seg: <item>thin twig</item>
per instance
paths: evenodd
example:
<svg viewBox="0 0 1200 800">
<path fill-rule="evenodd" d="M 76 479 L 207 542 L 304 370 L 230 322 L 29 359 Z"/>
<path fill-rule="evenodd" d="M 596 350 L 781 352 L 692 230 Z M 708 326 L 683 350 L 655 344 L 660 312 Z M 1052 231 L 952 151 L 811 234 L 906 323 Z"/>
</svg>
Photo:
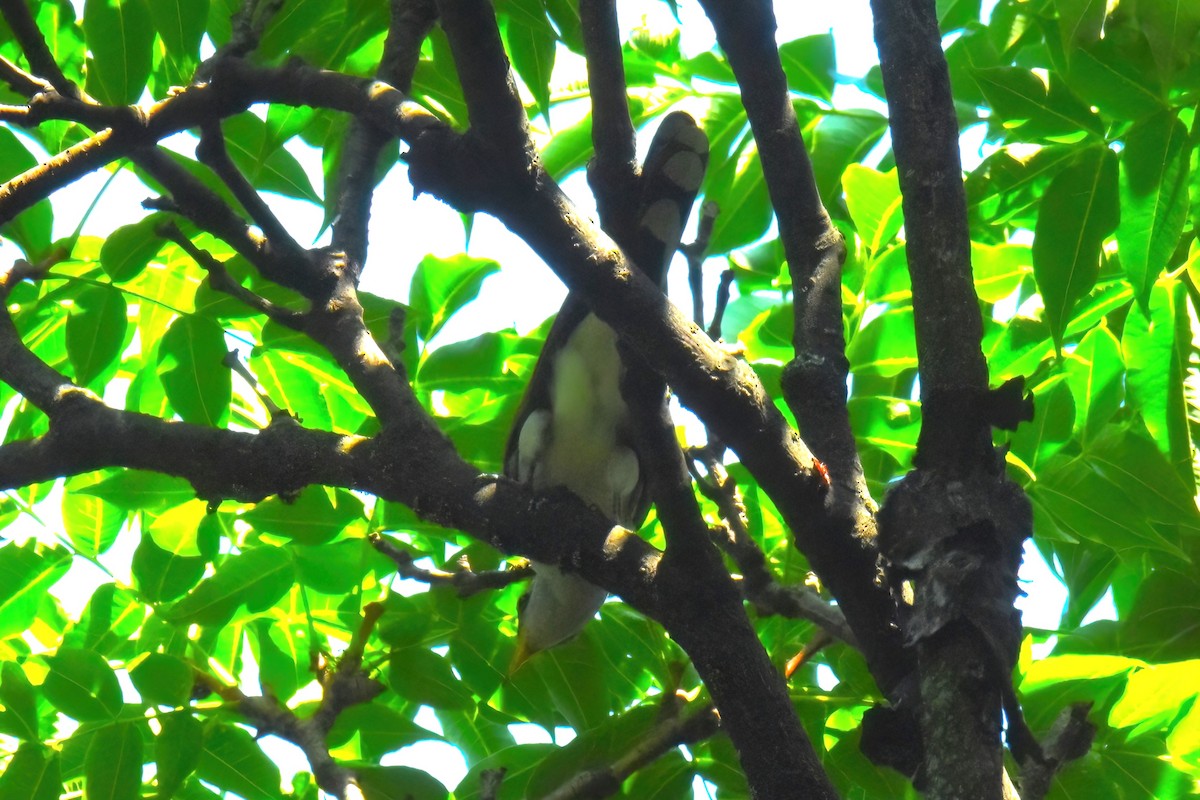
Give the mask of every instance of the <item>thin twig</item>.
<svg viewBox="0 0 1200 800">
<path fill-rule="evenodd" d="M 722 337 L 723 319 L 730 300 L 731 288 L 734 277 L 734 270 L 727 269 L 722 272 L 719 280 L 713 317 L 707 333 L 713 340 L 718 340 Z"/>
<path fill-rule="evenodd" d="M 364 608 L 360 626 L 335 669 L 318 673 L 324 693 L 316 711 L 310 716 L 302 718 L 270 694 L 248 696 L 236 686 L 230 686 L 199 670 L 194 670 L 195 681 L 209 689 L 236 708 L 257 730 L 259 735 L 274 735 L 293 743 L 303 751 L 321 788 L 343 800 L 358 797 L 353 771 L 339 764 L 328 752 L 327 735 L 340 713 L 353 705 L 369 702 L 385 690 L 384 686 L 362 671 L 362 655 L 365 644 L 382 613 L 382 605 L 370 602 Z"/>
<path fill-rule="evenodd" d="M 693 320 L 698 326 L 704 327 L 703 268 L 715 222 L 720 210 L 718 204 L 711 200 L 706 200 L 701 207 L 696 239 L 691 242 L 680 246 L 679 250 L 684 255 L 688 265 L 688 275 L 689 287 L 693 303 Z M 710 331 L 710 338 L 719 339 L 719 332 L 715 337 Z M 719 326 L 715 329 L 720 330 Z"/>
<path fill-rule="evenodd" d="M 397 572 L 402 577 L 433 585 L 444 585 L 452 587 L 460 597 L 467 597 L 482 591 L 502 588 L 532 577 L 533 569 L 527 563 L 501 570 L 474 571 L 466 564 L 460 565 L 460 569 L 454 572 L 416 567 L 413 556 L 379 533 L 371 533 L 368 537 L 369 542 L 381 553 L 392 559 L 397 565 Z"/>
<path fill-rule="evenodd" d="M 722 521 L 714 536 L 718 546 L 734 560 L 743 576 L 739 584 L 745 597 L 761 615 L 775 615 L 811 621 L 837 638 L 855 646 L 856 640 L 840 610 L 827 602 L 814 590 L 804 585 L 781 585 L 768 567 L 765 555 L 749 533 L 746 522 L 746 514 L 736 482 L 719 460 L 724 449 L 718 444 L 702 448 L 694 448 L 689 451 L 689 469 L 702 494 L 717 505 Z M 700 471 L 696 461 L 703 462 L 706 475 Z"/>
<path fill-rule="evenodd" d="M 254 310 L 291 329 L 299 331 L 304 329 L 305 315 L 277 305 L 244 287 L 229 274 L 223 263 L 204 250 L 196 246 L 175 223 L 169 221 L 156 226 L 156 233 L 175 243 L 208 273 L 210 285 L 215 289 L 233 297 Z"/>
<path fill-rule="evenodd" d="M 303 249 L 293 238 L 228 154 L 220 121 L 214 120 L 202 124 L 200 139 L 196 149 L 197 158 L 212 169 L 228 188 L 269 241 L 282 244 L 286 249 L 294 251 Z"/>
<path fill-rule="evenodd" d="M 628 750 L 609 765 L 580 772 L 558 788 L 545 796 L 543 800 L 598 800 L 614 793 L 629 776 L 677 747 L 689 745 L 708 738 L 719 730 L 720 718 L 711 702 L 697 702 L 695 707 L 674 713 L 662 720 L 657 727 L 631 746 Z"/>
</svg>

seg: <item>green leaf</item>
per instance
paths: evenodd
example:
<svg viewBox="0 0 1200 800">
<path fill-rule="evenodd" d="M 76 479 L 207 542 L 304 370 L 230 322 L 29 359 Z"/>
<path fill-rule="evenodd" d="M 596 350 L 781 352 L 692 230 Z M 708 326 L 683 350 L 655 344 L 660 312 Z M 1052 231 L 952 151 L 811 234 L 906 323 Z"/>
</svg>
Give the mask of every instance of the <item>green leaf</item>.
<svg viewBox="0 0 1200 800">
<path fill-rule="evenodd" d="M 1164 110 L 1166 106 L 1163 90 L 1158 80 L 1152 54 L 1144 37 L 1139 33 L 1132 36 L 1116 37 L 1110 36 L 1070 52 L 1067 79 L 1073 89 L 1093 103 L 1104 113 L 1120 119 L 1138 120 Z"/>
<path fill-rule="evenodd" d="M 1181 708 L 1194 699 L 1200 690 L 1200 660 L 1191 660 L 1171 664 L 1151 665 L 1133 671 L 1126 682 L 1125 691 L 1109 711 L 1108 723 L 1117 728 L 1134 728 L 1129 736 L 1166 727 L 1179 715 Z"/>
<path fill-rule="evenodd" d="M 436 779 L 427 773 L 410 767 L 398 766 L 361 766 L 355 768 L 358 783 L 366 800 L 444 800 L 450 796 L 445 787 Z"/>
<path fill-rule="evenodd" d="M 432 58 L 422 58 L 417 65 L 412 86 L 414 96 L 434 112 L 456 126 L 465 127 L 468 119 L 467 109 L 455 70 L 445 68 L 454 61 L 448 41 L 440 27 L 435 26 L 427 38 Z"/>
<path fill-rule="evenodd" d="M 91 650 L 109 659 L 125 659 L 133 650 L 135 636 L 148 614 L 143 598 L 129 588 L 118 587 L 112 582 L 98 586 L 91 596 L 82 614 L 66 631 L 62 640 L 62 646 Z"/>
<path fill-rule="evenodd" d="M 38 615 L 38 609 L 43 595 L 68 572 L 71 562 L 71 554 L 64 548 L 40 548 L 32 537 L 22 544 L 7 543 L 0 551 L 0 639 L 23 633 L 32 626 Z"/>
<path fill-rule="evenodd" d="M 1029 494 L 1036 507 L 1047 513 L 1066 535 L 1110 549 L 1126 558 L 1148 551 L 1159 551 L 1173 558 L 1186 558 L 1176 545 L 1159 531 L 1130 495 L 1132 487 L 1116 482 L 1084 459 L 1075 459 L 1040 471 L 1037 482 L 1030 487 Z"/>
<path fill-rule="evenodd" d="M 287 501 L 274 497 L 259 503 L 240 517 L 259 531 L 286 537 L 304 545 L 318 545 L 330 541 L 351 523 L 364 518 L 362 502 L 345 490 L 333 490 L 318 486 L 308 486 L 296 497 Z"/>
<path fill-rule="evenodd" d="M 719 254 L 754 243 L 766 233 L 774 215 L 762 170 L 761 162 L 751 134 L 746 133 L 729 158 L 713 167 L 705 189 L 706 196 L 718 198 L 720 212 L 714 224 L 708 252 L 713 255 Z"/>
<path fill-rule="evenodd" d="M 1105 16 L 1106 8 L 1105 0 L 1055 0 L 1054 4 L 1058 12 L 1058 24 L 1064 48 L 1070 53 L 1076 46 L 1089 44 L 1099 39 Z"/>
<path fill-rule="evenodd" d="M 156 258 L 166 242 L 155 230 L 164 220 L 164 215 L 152 214 L 137 222 L 117 228 L 105 240 L 100 251 L 100 265 L 108 276 L 115 282 L 127 281 L 139 275 L 151 261 Z"/>
<path fill-rule="evenodd" d="M 839 195 L 839 189 L 844 171 L 850 164 L 858 161 L 874 147 L 887 129 L 887 118 L 874 112 L 860 112 L 854 116 L 831 115 L 822 117 L 806 140 L 814 167 L 814 175 L 822 198 L 827 206 L 834 205 Z"/>
<path fill-rule="evenodd" d="M 260 190 L 275 192 L 285 196 L 305 200 L 320 205 L 322 201 L 301 165 L 286 149 L 270 140 L 266 124 L 254 114 L 247 112 L 224 120 L 222 127 L 230 157 L 251 183 Z"/>
<path fill-rule="evenodd" d="M 39 730 L 40 726 L 38 714 L 36 692 L 20 666 L 14 662 L 6 661 L 0 666 L 0 703 L 3 707 L 0 711 L 0 731 L 23 740 L 36 742 L 40 739 Z"/>
<path fill-rule="evenodd" d="M 86 90 L 101 102 L 116 105 L 125 105 L 137 102 L 145 87 L 152 68 L 152 47 L 156 36 L 146 0 L 86 0 L 83 12 L 83 28 L 90 55 L 87 64 Z"/>
<path fill-rule="evenodd" d="M 307 632 L 305 626 L 283 621 L 274 622 L 266 619 L 256 619 L 250 624 L 253 635 L 250 641 L 259 670 L 259 681 L 263 689 L 282 702 L 286 702 L 293 697 L 300 686 L 305 685 L 313 678 L 309 666 L 310 646 L 303 638 Z"/>
<path fill-rule="evenodd" d="M 147 4 L 151 19 L 160 38 L 164 51 L 164 60 L 169 66 L 168 76 L 173 84 L 186 85 L 199 61 L 200 46 L 206 27 L 210 0 L 153 0 Z"/>
<path fill-rule="evenodd" d="M 102 498 L 120 508 L 128 510 L 146 509 L 151 510 L 163 510 L 195 499 L 195 491 L 187 481 L 181 478 L 147 471 L 129 469 L 121 471 L 93 485 L 81 488 L 76 491 Z"/>
<path fill-rule="evenodd" d="M 1160 662 L 1193 658 L 1200 649 L 1200 603 L 1196 599 L 1194 574 L 1183 575 L 1172 569 L 1158 569 L 1142 580 L 1131 608 L 1121 625 L 1121 652 Z"/>
<path fill-rule="evenodd" d="M 1184 718 L 1174 725 L 1167 739 L 1167 750 L 1170 755 L 1179 760 L 1186 763 L 1194 770 L 1200 765 L 1200 704 L 1193 703 L 1192 708 Z"/>
<path fill-rule="evenodd" d="M 1149 319 L 1141 314 L 1129 314 L 1121 342 L 1127 369 L 1126 386 L 1128 399 L 1140 413 L 1159 448 L 1183 471 L 1190 475 L 1191 449 L 1183 384 L 1186 367 L 1181 351 L 1190 340 L 1190 325 L 1182 295 L 1182 286 L 1176 283 L 1171 286 L 1155 286 L 1151 293 Z"/>
<path fill-rule="evenodd" d="M 1136 24 L 1144 33 L 1163 77 L 1170 76 L 1186 61 L 1182 54 L 1195 53 L 1194 41 L 1200 28 L 1200 8 L 1188 0 L 1148 0 L 1138 5 Z"/>
<path fill-rule="evenodd" d="M 222 330 L 211 322 L 198 317 L 183 316 L 176 319 L 160 340 L 158 372 L 167 396 L 172 406 L 184 421 L 207 426 L 221 426 L 227 418 L 232 397 L 232 380 L 230 370 L 222 363 L 228 351 Z"/>
<path fill-rule="evenodd" d="M 859 441 L 886 452 L 902 465 L 910 464 L 915 452 L 921 422 L 920 403 L 900 398 L 875 395 L 863 397 L 852 397 L 849 402 L 850 413 L 855 422 L 855 433 Z"/>
<path fill-rule="evenodd" d="M 836 78 L 836 65 L 834 37 L 830 32 L 793 40 L 779 46 L 779 53 L 790 90 L 831 102 Z"/>
<path fill-rule="evenodd" d="M 481 776 L 484 771 L 501 768 L 506 770 L 497 800 L 522 800 L 531 796 L 527 791 L 534 772 L 543 760 L 559 750 L 554 744 L 525 744 L 507 748 L 474 765 L 452 793 L 457 800 L 481 800 Z"/>
<path fill-rule="evenodd" d="M 49 200 L 42 200 L 21 213 L 12 221 L 0 228 L 0 234 L 13 240 L 24 252 L 28 259 L 34 260 L 40 257 L 49 247 L 54 215 Z M 0 128 L 0 181 L 7 181 L 37 166 L 39 162 L 19 139 L 7 128 Z"/>
<path fill-rule="evenodd" d="M 68 479 L 62 502 L 62 516 L 64 529 L 77 553 L 93 558 L 107 551 L 116 540 L 128 516 L 126 511 L 96 496 L 83 493 L 77 490 L 94 484 L 95 480 L 89 477 Z"/>
<path fill-rule="evenodd" d="M 146 703 L 176 707 L 186 705 L 191 694 L 194 682 L 193 669 L 185 660 L 163 653 L 147 653 L 127 665 L 132 683 Z"/>
<path fill-rule="evenodd" d="M 367 418 L 370 408 L 358 393 L 346 375 L 328 355 L 305 349 L 299 342 L 277 339 L 274 324 L 268 324 L 263 333 L 263 347 L 256 348 L 251 357 L 251 367 L 269 397 L 309 426 L 347 433 L 357 431 Z"/>
<path fill-rule="evenodd" d="M 850 340 L 847 352 L 851 364 L 853 374 L 876 375 L 887 377 L 894 376 L 905 370 L 917 368 L 917 358 L 913 311 L 911 307 L 901 307 L 886 311 L 871 321 Z"/>
<path fill-rule="evenodd" d="M 1187 130 L 1174 114 L 1164 111 L 1135 125 L 1127 135 L 1121 158 L 1121 209 L 1117 237 L 1122 266 L 1132 286 L 1141 309 L 1148 317 L 1150 292 L 1163 268 L 1171 266 L 1170 259 L 1182 234 L 1189 207 L 1188 189 L 1190 152 Z"/>
<path fill-rule="evenodd" d="M 426 342 L 431 341 L 452 316 L 477 297 L 484 280 L 499 271 L 500 267 L 495 261 L 460 255 L 445 259 L 430 255 L 422 259 L 413 276 L 410 291 L 410 306 L 420 338 Z"/>
<path fill-rule="evenodd" d="M 60 764 L 60 756 L 55 752 L 37 743 L 25 743 L 19 747 L 0 777 L 0 800 L 58 800 L 63 789 Z"/>
<path fill-rule="evenodd" d="M 1064 369 L 1076 406 L 1076 428 L 1081 430 L 1085 442 L 1092 440 L 1119 409 L 1124 399 L 1125 369 L 1118 341 L 1107 328 L 1097 327 L 1088 332 L 1074 351 L 1066 356 Z"/>
<path fill-rule="evenodd" d="M 294 579 L 294 567 L 288 553 L 280 547 L 261 546 L 239 554 L 230 556 L 218 566 L 214 575 L 204 580 L 196 589 L 163 613 L 166 619 L 175 622 L 193 622 L 201 624 L 221 625 L 227 622 L 240 605 L 245 604 L 251 613 L 261 612 L 279 600 L 290 587 Z"/>
<path fill-rule="evenodd" d="M 692 796 L 692 785 L 696 774 L 694 766 L 678 750 L 674 750 L 634 773 L 628 788 L 628 796 L 636 797 L 640 800 L 670 800 Z"/>
<path fill-rule="evenodd" d="M 1019 287 L 1024 277 L 1032 272 L 1032 250 L 1026 245 L 1008 244 L 989 245 L 971 242 L 971 257 L 976 293 L 983 302 L 995 303 L 1008 297 Z"/>
<path fill-rule="evenodd" d="M 566 745 L 547 757 L 535 768 L 526 797 L 544 797 L 580 772 L 597 764 L 609 764 L 630 751 L 652 730 L 662 709 L 654 703 L 646 702 L 620 714 L 608 718 L 604 725 L 581 734 Z"/>
<path fill-rule="evenodd" d="M 203 728 L 200 722 L 187 712 L 159 715 L 160 731 L 155 740 L 155 754 L 157 793 L 158 800 L 168 800 L 174 797 L 186 778 L 193 772 L 198 764 L 203 745 Z"/>
<path fill-rule="evenodd" d="M 975 70 L 972 75 L 994 112 L 994 124 L 1002 125 L 1005 130 L 1014 130 L 1025 139 L 1069 136 L 1078 137 L 1081 132 L 1103 134 L 1103 126 L 1098 117 L 1066 88 L 1057 73 L 1052 73 L 1048 85 L 1035 73 L 1027 69 L 1008 66 L 999 66 Z"/>
<path fill-rule="evenodd" d="M 75 373 L 76 383 L 85 386 L 92 385 L 118 358 L 124 348 L 127 325 L 127 306 L 121 293 L 113 288 L 99 285 L 86 286 L 74 296 L 66 327 L 67 352 Z"/>
<path fill-rule="evenodd" d="M 420 741 L 441 739 L 438 735 L 427 730 L 392 708 L 377 704 L 359 704 L 346 709 L 337 718 L 328 736 L 331 747 L 340 747 L 356 736 L 364 758 L 377 761 L 385 754 Z"/>
<path fill-rule="evenodd" d="M 453 675 L 449 660 L 421 646 L 414 646 L 395 650 L 390 660 L 389 685 L 400 696 L 415 703 L 431 706 L 436 709 L 465 710 L 474 706 L 474 699 L 462 682 Z"/>
<path fill-rule="evenodd" d="M 181 597 L 197 584 L 203 576 L 207 565 L 207 559 L 178 552 L 159 546 L 149 531 L 144 531 L 141 540 L 132 557 L 132 571 L 138 589 L 150 602 L 167 602 Z"/>
<path fill-rule="evenodd" d="M 1050 380 L 1036 387 L 1034 391 L 1035 411 L 1033 421 L 1022 424 L 1010 439 L 1012 454 L 1035 471 L 1071 439 L 1077 416 L 1076 408 L 1070 385 L 1064 380 Z"/>
<path fill-rule="evenodd" d="M 857 164 L 851 164 L 846 170 L 842 178 L 847 206 L 860 237 L 872 253 L 877 253 L 884 247 L 892 242 L 903 223 L 900 189 L 895 168 L 885 173 Z"/>
<path fill-rule="evenodd" d="M 115 674 L 103 657 L 94 652 L 75 648 L 61 647 L 55 655 L 44 657 L 50 669 L 41 687 L 43 693 L 50 702 L 63 713 L 80 721 L 114 720 L 123 707 L 122 693 Z"/>
<path fill-rule="evenodd" d="M 137 723 L 125 722 L 117 724 L 103 734 L 93 736 L 87 750 L 85 772 L 85 800 L 137 800 L 141 795 L 141 776 L 143 760 L 143 747 L 142 736 Z"/>
<path fill-rule="evenodd" d="M 550 97 L 549 84 L 554 65 L 557 37 L 546 16 L 544 5 L 540 0 L 510 0 L 506 5 L 510 15 L 505 35 L 514 68 L 536 100 L 540 112 L 548 121 L 550 110 Z"/>
<path fill-rule="evenodd" d="M 363 582 L 368 572 L 374 571 L 377 575 L 384 576 L 394 571 L 395 564 L 372 547 L 365 538 L 349 538 L 335 543 L 311 547 L 296 545 L 291 547 L 299 579 L 303 584 L 320 592 L 336 595 L 344 595 L 350 593 Z"/>
<path fill-rule="evenodd" d="M 590 112 L 580 121 L 574 125 L 557 131 L 553 137 L 541 151 L 542 166 L 553 179 L 560 182 L 568 175 L 585 167 L 594 152 L 592 140 L 592 120 Z"/>
<path fill-rule="evenodd" d="M 1133 504 L 1148 520 L 1183 526 L 1194 532 L 1200 532 L 1200 512 L 1195 504 L 1191 485 L 1185 481 L 1144 433 L 1132 428 L 1122 430 L 1110 426 L 1087 450 L 1084 457 L 1091 468 L 1128 492 Z"/>
<path fill-rule="evenodd" d="M 1104 239 L 1116 229 L 1119 219 L 1116 158 L 1107 148 L 1090 147 L 1082 151 L 1075 162 L 1054 177 L 1041 200 L 1033 248 L 1034 275 L 1044 300 L 1046 317 L 1057 345 L 1061 346 L 1064 331 L 1078 303 L 1094 286 L 1099 270 L 1101 246 Z"/>
<path fill-rule="evenodd" d="M 217 722 L 208 727 L 196 771 L 198 777 L 223 791 L 234 792 L 246 798 L 281 798 L 280 769 L 266 756 L 248 732 L 240 728 Z"/>
</svg>

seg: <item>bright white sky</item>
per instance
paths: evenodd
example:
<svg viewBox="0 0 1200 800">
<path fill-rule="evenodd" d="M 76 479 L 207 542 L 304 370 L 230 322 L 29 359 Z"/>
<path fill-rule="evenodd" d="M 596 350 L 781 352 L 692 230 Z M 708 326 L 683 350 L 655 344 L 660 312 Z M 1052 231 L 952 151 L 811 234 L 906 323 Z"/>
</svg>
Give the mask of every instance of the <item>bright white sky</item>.
<svg viewBox="0 0 1200 800">
<path fill-rule="evenodd" d="M 459 215 L 428 195 L 414 200 L 403 164 L 397 164 L 378 188 L 370 232 L 371 248 L 363 285 L 366 290 L 404 302 L 413 270 L 426 253 L 449 256 L 463 250 L 464 234 Z M 527 332 L 556 310 L 566 290 L 530 250 L 493 219 L 480 214 L 476 219 L 469 250 L 473 256 L 497 259 L 505 269 L 485 282 L 478 301 L 452 321 L 438 338 L 442 344 L 510 326 Z M 780 26 L 779 42 L 833 30 L 836 38 L 839 73 L 861 77 L 877 62 L 867 1 L 812 3 L 784 2 L 776 3 Z M 124 171 L 116 177 L 84 225 L 84 234 L 102 236 L 145 215 L 140 203 L 150 194 L 132 175 Z M 1056 628 L 1065 598 L 1065 590 L 1030 546 L 1023 572 L 1030 595 L 1020 603 L 1029 626 Z M 460 753 L 451 746 L 430 741 L 391 754 L 384 762 L 426 768 L 452 790 L 467 770 Z M 76 228 L 109 176 L 104 172 L 85 177 L 55 196 L 55 237 L 67 236 Z M 323 210 L 303 202 L 267 194 L 266 199 L 301 243 L 318 235 Z M 79 558 L 69 577 L 55 589 L 69 612 L 77 614 L 95 586 L 112 579 Z M 713 41 L 710 27 L 695 0 L 680 0 L 684 52 L 690 55 L 710 49 Z M 644 10 L 649 28 L 668 31 L 676 27 L 666 3 L 620 3 L 623 27 L 628 30 L 641 22 Z M 261 740 L 261 745 L 285 769 L 285 780 L 304 763 L 297 749 L 272 736 Z M 119 547 L 100 558 L 119 580 L 128 584 L 132 547 Z M 841 85 L 835 101 L 839 107 L 870 107 L 884 111 L 877 99 Z M 322 187 L 319 152 L 298 146 L 289 148 L 305 166 L 315 187 Z M 565 188 L 583 209 L 594 210 L 584 177 L 579 173 L 565 181 Z M 670 291 L 677 302 L 688 303 L 685 270 L 673 269 Z M 982 133 L 964 145 L 964 161 L 972 165 L 982 156 Z M 533 725 L 516 732 L 522 741 L 548 741 L 546 733 Z M 190 155 L 195 142 L 184 134 L 171 143 Z M 432 713 L 421 713 L 418 722 L 435 731 L 440 729 Z M 0 243 L 0 260 L 10 261 L 19 254 Z M 256 691 L 256 675 L 247 675 L 247 690 Z M 582 63 L 573 58 L 563 58 L 559 66 Z M 708 794 L 697 778 L 697 797 Z M 58 504 L 54 496 L 38 510 Z M 45 516 L 52 521 L 58 514 L 50 509 Z M 79 14 L 84 0 L 73 0 Z M 985 0 L 988 11 L 995 0 Z M 556 83 L 566 78 L 556 72 Z"/>
</svg>

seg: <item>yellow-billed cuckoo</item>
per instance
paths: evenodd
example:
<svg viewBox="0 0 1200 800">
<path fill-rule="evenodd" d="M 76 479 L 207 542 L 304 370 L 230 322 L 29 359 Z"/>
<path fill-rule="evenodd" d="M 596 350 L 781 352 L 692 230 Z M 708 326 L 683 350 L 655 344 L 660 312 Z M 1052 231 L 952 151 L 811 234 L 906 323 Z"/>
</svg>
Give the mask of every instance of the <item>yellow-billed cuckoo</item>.
<svg viewBox="0 0 1200 800">
<path fill-rule="evenodd" d="M 626 528 L 637 530 L 648 512 L 650 502 L 627 406 L 620 389 L 624 370 L 615 331 L 595 316 L 580 297 L 570 293 L 552 326 L 513 425 L 505 457 L 505 474 L 539 489 L 564 486 Z M 665 289 L 666 275 L 704 174 L 709 150 L 706 136 L 689 115 L 675 111 L 664 120 L 651 143 L 639 181 L 638 228 L 617 244 L 648 277 Z M 512 667 L 517 667 L 530 655 L 577 635 L 605 601 L 606 591 L 573 574 L 547 564 L 533 562 L 535 574 L 520 605 L 518 648 Z"/>
</svg>

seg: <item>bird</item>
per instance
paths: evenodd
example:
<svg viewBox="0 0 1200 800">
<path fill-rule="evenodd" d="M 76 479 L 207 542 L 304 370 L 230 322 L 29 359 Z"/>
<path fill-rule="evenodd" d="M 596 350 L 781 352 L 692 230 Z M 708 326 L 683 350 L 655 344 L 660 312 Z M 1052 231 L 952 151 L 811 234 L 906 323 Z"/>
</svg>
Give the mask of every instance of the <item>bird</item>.
<svg viewBox="0 0 1200 800">
<path fill-rule="evenodd" d="M 593 313 L 581 297 L 570 292 L 551 327 L 516 416 L 506 449 L 505 474 L 537 490 L 565 487 L 627 529 L 638 530 L 648 513 L 650 502 L 639 446 L 632 432 L 629 407 L 619 388 L 628 365 L 623 362 L 616 332 Z M 616 242 L 635 265 L 665 291 L 666 274 L 704 176 L 708 155 L 708 138 L 689 113 L 673 112 L 664 119 L 652 140 L 638 182 L 639 200 L 637 226 Z M 509 672 L 513 672 L 533 654 L 572 639 L 593 618 L 607 597 L 606 590 L 554 565 L 532 561 L 534 576 L 518 604 L 517 648 Z"/>
</svg>

